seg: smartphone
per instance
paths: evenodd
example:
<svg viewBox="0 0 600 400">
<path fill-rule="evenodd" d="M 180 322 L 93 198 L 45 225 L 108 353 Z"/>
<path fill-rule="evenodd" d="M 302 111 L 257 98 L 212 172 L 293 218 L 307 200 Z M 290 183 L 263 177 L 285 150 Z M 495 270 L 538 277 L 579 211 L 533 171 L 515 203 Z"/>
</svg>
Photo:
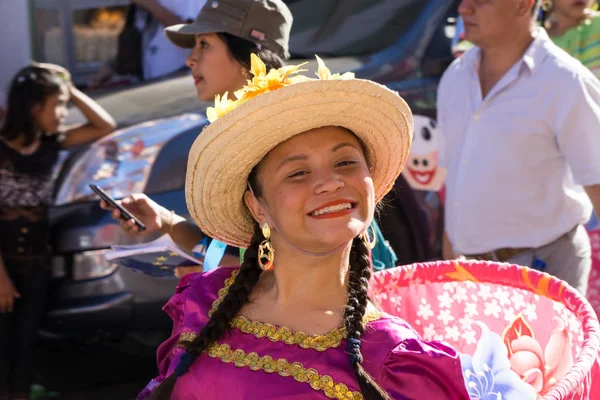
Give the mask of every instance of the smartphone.
<svg viewBox="0 0 600 400">
<path fill-rule="evenodd" d="M 127 210 L 119 204 L 109 195 L 103 189 L 96 185 L 90 184 L 89 186 L 98 196 L 112 207 L 117 209 L 121 212 L 121 217 L 126 220 L 133 219 L 135 223 L 141 231 L 145 230 L 146 228 L 144 224 L 132 214 Z"/>
</svg>

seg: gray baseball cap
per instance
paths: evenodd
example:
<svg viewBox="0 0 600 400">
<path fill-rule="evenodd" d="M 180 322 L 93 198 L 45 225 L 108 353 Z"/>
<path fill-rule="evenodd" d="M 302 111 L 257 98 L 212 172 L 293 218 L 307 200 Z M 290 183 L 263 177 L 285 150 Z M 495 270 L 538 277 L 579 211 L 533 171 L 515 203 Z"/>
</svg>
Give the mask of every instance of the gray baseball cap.
<svg viewBox="0 0 600 400">
<path fill-rule="evenodd" d="M 207 0 L 194 22 L 187 24 L 182 24 L 166 27 L 165 32 L 169 40 L 177 46 L 185 48 L 193 48 L 195 44 L 195 35 L 225 32 L 265 47 L 285 58 L 289 58 L 288 44 L 293 18 L 291 12 L 282 0 Z"/>
</svg>

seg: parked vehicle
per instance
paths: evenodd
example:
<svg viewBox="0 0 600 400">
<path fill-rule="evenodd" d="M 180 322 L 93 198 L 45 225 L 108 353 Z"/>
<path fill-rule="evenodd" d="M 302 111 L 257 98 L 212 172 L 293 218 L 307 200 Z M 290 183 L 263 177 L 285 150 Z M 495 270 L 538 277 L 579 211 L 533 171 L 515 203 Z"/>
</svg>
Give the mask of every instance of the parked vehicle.
<svg viewBox="0 0 600 400">
<path fill-rule="evenodd" d="M 94 182 L 118 199 L 132 192 L 143 191 L 160 203 L 180 214 L 187 215 L 184 192 L 187 151 L 207 121 L 203 115 L 207 104 L 198 104 L 190 77 L 186 75 L 105 96 L 98 101 L 111 112 L 124 129 L 105 139 L 68 156 L 64 162 L 52 218 L 54 249 L 54 275 L 52 296 L 43 329 L 47 333 L 85 338 L 106 337 L 119 340 L 131 335 L 143 340 L 162 339 L 172 324 L 161 308 L 174 291 L 177 280 L 158 280 L 115 266 L 104 259 L 103 253 L 114 243 L 135 243 L 134 239 L 127 238 L 106 212 L 100 209 L 96 198 L 87 185 Z M 438 258 L 441 254 L 442 210 L 438 192 L 411 189 L 409 182 L 418 189 L 424 189 L 436 172 L 429 144 L 435 137 L 436 89 L 442 73 L 452 60 L 450 45 L 458 1 L 433 0 L 293 0 L 288 3 L 295 17 L 291 41 L 292 63 L 305 59 L 314 60 L 314 53 L 321 55 L 333 72 L 354 71 L 358 77 L 377 81 L 399 92 L 410 105 L 415 115 L 415 143 L 420 140 L 425 153 L 412 155 L 409 165 L 384 203 L 379 215 L 380 225 L 402 264 Z M 316 70 L 315 62 L 311 60 L 307 68 Z"/>
</svg>

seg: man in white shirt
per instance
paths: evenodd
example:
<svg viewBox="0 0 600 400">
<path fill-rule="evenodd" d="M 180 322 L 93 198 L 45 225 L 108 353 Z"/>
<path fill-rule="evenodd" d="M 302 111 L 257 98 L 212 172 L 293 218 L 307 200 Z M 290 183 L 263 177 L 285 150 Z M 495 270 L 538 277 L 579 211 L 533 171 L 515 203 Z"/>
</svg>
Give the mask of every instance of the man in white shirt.
<svg viewBox="0 0 600 400">
<path fill-rule="evenodd" d="M 465 25 L 465 39 L 477 45 L 453 63 L 444 74 L 438 91 L 438 124 L 444 139 L 439 163 L 447 169 L 446 234 L 444 239 L 444 256 L 451 259 L 460 255 L 470 258 L 502 261 L 539 268 L 566 281 L 585 295 L 591 264 L 590 242 L 583 226 L 589 219 L 593 210 L 600 212 L 600 82 L 581 64 L 553 44 L 544 30 L 535 26 L 533 17 L 539 6 L 535 0 L 463 0 L 458 8 Z"/>
<path fill-rule="evenodd" d="M 172 73 L 184 67 L 186 59 L 190 51 L 176 46 L 169 41 L 164 33 L 165 27 L 193 21 L 207 0 L 131 0 L 138 8 L 135 15 L 135 25 L 142 34 L 143 80 L 155 79 Z M 99 70 L 90 80 L 89 87 L 97 87 L 109 80 L 113 73 L 112 67 L 108 65 Z"/>
</svg>

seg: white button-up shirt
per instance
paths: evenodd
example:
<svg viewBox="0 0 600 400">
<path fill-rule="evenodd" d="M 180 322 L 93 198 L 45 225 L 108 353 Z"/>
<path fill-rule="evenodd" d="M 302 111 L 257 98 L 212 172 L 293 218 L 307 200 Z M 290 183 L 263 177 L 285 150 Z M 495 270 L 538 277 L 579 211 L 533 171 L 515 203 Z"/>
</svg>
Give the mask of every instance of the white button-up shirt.
<svg viewBox="0 0 600 400">
<path fill-rule="evenodd" d="M 144 41 L 143 64 L 143 69 L 144 79 L 151 79 L 158 78 L 176 71 L 185 66 L 185 61 L 190 53 L 191 49 L 180 48 L 171 43 L 166 36 L 164 32 L 165 26 L 158 23 L 153 24 L 150 30 L 146 25 L 147 11 L 137 13 L 137 27 L 144 32 L 143 43 Z M 207 0 L 159 0 L 159 3 L 165 8 L 185 21 L 188 20 L 194 20 Z"/>
<path fill-rule="evenodd" d="M 543 29 L 539 29 L 535 39 L 524 55 L 483 98 L 478 73 L 481 50 L 473 48 L 452 64 L 444 74 L 438 90 L 438 125 L 443 137 L 440 152 L 440 165 L 447 168 L 446 230 L 455 251 L 461 254 L 477 254 L 508 247 L 538 247 L 551 242 L 580 224 L 588 222 L 592 212 L 592 204 L 581 186 L 600 184 L 600 82 L 583 65 L 553 44 Z"/>
</svg>

